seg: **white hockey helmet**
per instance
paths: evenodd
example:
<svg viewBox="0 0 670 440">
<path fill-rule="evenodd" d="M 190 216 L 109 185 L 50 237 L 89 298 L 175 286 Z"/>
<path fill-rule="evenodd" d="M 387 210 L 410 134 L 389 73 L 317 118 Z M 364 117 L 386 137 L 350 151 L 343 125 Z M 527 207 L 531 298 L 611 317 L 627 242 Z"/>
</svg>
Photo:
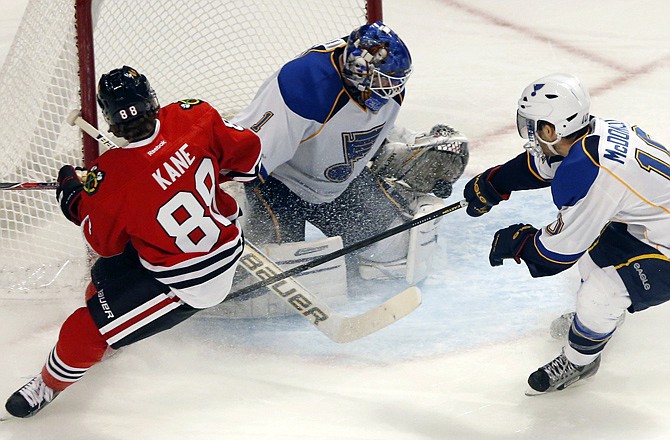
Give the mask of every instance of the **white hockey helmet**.
<svg viewBox="0 0 670 440">
<path fill-rule="evenodd" d="M 590 97 L 588 91 L 574 75 L 556 73 L 539 79 L 533 82 L 524 89 L 518 102 L 517 117 L 517 126 L 520 136 L 530 141 L 524 147 L 533 154 L 540 157 L 544 156 L 542 149 L 537 141 L 536 136 L 539 121 L 545 121 L 551 123 L 554 127 L 558 138 L 552 142 L 542 141 L 555 153 L 553 147 L 559 140 L 576 132 L 586 126 L 590 119 Z"/>
</svg>

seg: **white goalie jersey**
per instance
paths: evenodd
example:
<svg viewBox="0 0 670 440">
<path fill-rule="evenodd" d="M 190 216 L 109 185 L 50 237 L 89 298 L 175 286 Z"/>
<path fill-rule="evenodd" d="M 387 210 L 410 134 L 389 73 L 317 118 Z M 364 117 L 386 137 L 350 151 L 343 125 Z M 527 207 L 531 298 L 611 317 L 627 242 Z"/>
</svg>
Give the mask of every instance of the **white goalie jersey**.
<svg viewBox="0 0 670 440">
<path fill-rule="evenodd" d="M 665 147 L 651 139 L 643 130 L 620 121 L 592 118 L 589 134 L 572 147 L 569 153 L 561 162 L 552 164 L 535 158 L 534 168 L 543 179 L 552 180 L 552 194 L 555 205 L 559 208 L 558 219 L 537 233 L 534 242 L 537 253 L 554 263 L 571 265 L 592 245 L 608 222 L 613 221 L 627 224 L 629 233 L 670 257 L 670 164 L 670 153 Z"/>
<path fill-rule="evenodd" d="M 264 173 L 277 179 L 307 202 L 318 204 L 334 200 L 345 190 L 351 180 L 359 174 L 380 147 L 395 123 L 403 98 L 402 94 L 390 100 L 377 112 L 372 112 L 352 98 L 344 87 L 340 73 L 339 60 L 346 43 L 340 39 L 311 49 L 285 65 L 262 85 L 251 104 L 234 118 L 234 122 L 255 132 L 261 138 Z"/>
</svg>

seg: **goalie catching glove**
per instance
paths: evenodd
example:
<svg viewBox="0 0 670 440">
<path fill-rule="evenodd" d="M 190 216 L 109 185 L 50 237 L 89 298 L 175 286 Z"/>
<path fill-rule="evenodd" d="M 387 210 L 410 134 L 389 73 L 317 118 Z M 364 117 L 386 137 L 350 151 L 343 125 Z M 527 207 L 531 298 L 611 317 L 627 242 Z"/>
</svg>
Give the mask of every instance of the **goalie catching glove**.
<svg viewBox="0 0 670 440">
<path fill-rule="evenodd" d="M 64 165 L 59 171 L 57 180 L 58 186 L 56 190 L 56 197 L 60 205 L 62 211 L 67 219 L 77 225 L 81 223 L 78 212 L 78 205 L 82 196 L 83 185 L 80 180 L 74 167 L 70 165 Z"/>
<path fill-rule="evenodd" d="M 428 134 L 419 134 L 414 139 L 414 143 L 408 143 L 387 141 L 373 160 L 371 167 L 374 174 L 379 178 L 397 187 L 422 194 L 432 193 L 441 198 L 447 198 L 451 193 L 453 184 L 462 174 L 468 161 L 469 155 L 467 138 L 461 133 L 446 125 L 438 124 L 433 127 Z"/>
</svg>

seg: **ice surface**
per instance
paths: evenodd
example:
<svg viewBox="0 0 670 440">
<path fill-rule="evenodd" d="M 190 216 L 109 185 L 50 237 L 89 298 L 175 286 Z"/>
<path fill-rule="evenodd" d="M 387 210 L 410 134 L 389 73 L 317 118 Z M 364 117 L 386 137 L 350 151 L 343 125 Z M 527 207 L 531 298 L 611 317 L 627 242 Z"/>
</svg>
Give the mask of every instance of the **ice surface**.
<svg viewBox="0 0 670 440">
<path fill-rule="evenodd" d="M 461 210 L 445 216 L 441 221 L 440 257 L 433 273 L 423 285 L 423 304 L 414 313 L 380 332 L 353 343 L 337 346 L 300 318 L 222 321 L 193 319 L 172 330 L 125 349 L 96 367 L 35 418 L 0 423 L 0 439 L 301 439 L 305 438 L 378 440 L 447 439 L 670 439 L 670 381 L 666 366 L 670 360 L 670 347 L 665 343 L 670 309 L 665 305 L 629 317 L 608 346 L 599 373 L 587 384 L 553 395 L 529 398 L 523 395 L 527 374 L 559 353 L 560 344 L 549 337 L 550 320 L 571 308 L 578 280 L 574 269 L 550 279 L 531 280 L 524 266 L 507 262 L 503 267 L 489 268 L 487 258 L 492 235 L 499 228 L 520 222 L 544 225 L 556 216 L 547 190 L 517 194 L 486 216 L 472 220 Z M 513 126 L 517 97 L 528 81 L 555 71 L 568 71 L 582 78 L 592 91 L 594 114 L 637 122 L 658 141 L 670 143 L 670 54 L 666 4 L 660 0 L 603 2 L 495 0 L 385 0 L 385 19 L 411 47 L 415 65 L 399 123 L 415 129 L 428 129 L 435 123 L 448 123 L 463 131 L 472 140 L 471 161 L 449 202 L 456 201 L 465 181 L 475 173 L 517 155 L 522 144 Z M 60 324 L 78 304 L 74 299 L 40 302 L 6 301 L 0 302 L 0 373 L 3 377 L 0 396 L 8 396 L 40 368 L 55 341 Z M 0 57 L 6 52 L 27 0 L 1 0 Z M 346 312 L 360 311 L 401 290 L 393 285 L 364 297 L 357 295 Z"/>
</svg>

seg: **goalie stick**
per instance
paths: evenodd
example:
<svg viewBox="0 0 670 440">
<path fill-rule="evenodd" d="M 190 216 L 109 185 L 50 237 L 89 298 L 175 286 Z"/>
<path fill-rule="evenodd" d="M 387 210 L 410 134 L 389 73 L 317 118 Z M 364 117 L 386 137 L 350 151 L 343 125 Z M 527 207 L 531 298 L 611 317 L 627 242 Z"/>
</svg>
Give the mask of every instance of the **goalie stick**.
<svg viewBox="0 0 670 440">
<path fill-rule="evenodd" d="M 243 288 L 228 295 L 224 301 L 227 301 L 244 295 L 302 272 L 330 261 L 344 255 L 372 244 L 399 233 L 457 210 L 468 205 L 464 199 L 460 201 L 424 215 L 371 237 L 344 247 L 334 252 L 327 254 L 285 271 L 277 273 L 256 283 Z"/>
<path fill-rule="evenodd" d="M 394 296 L 383 303 L 359 315 L 353 316 L 345 316 L 332 311 L 325 303 L 312 293 L 295 279 L 289 276 L 283 276 L 275 281 L 264 284 L 275 294 L 288 304 L 334 342 L 341 343 L 351 342 L 373 333 L 391 324 L 415 310 L 421 304 L 421 292 L 417 287 L 413 286 Z M 265 282 L 279 275 L 285 274 L 280 267 L 266 256 L 252 243 L 245 241 L 245 252 L 240 259 L 240 266 L 256 278 Z"/>
</svg>

